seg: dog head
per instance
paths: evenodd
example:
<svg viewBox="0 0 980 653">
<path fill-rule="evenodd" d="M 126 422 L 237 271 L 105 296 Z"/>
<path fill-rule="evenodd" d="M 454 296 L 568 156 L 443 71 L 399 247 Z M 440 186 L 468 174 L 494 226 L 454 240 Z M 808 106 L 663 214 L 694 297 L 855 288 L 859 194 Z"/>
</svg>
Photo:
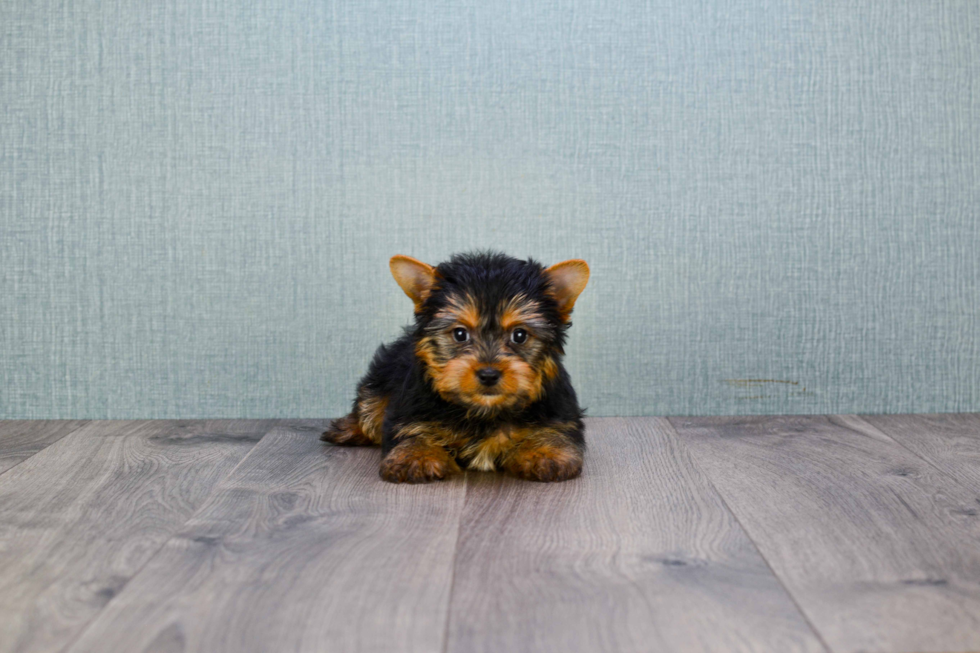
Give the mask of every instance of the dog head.
<svg viewBox="0 0 980 653">
<path fill-rule="evenodd" d="M 574 303 L 588 282 L 589 269 L 584 260 L 574 259 L 546 267 L 532 260 L 520 260 L 497 253 L 484 252 L 458 255 L 435 267 L 401 254 L 392 258 L 389 264 L 395 280 L 416 305 L 415 354 L 434 390 L 444 399 L 466 407 L 470 416 L 489 417 L 506 410 L 518 410 L 541 398 L 546 382 L 559 373 L 559 363 Z"/>
</svg>

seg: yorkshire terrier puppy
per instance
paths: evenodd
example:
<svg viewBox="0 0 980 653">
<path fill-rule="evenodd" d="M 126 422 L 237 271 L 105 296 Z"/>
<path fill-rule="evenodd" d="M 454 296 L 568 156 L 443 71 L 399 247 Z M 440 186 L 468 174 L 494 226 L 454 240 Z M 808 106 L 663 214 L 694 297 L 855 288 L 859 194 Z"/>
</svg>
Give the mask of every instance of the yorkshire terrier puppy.
<svg viewBox="0 0 980 653">
<path fill-rule="evenodd" d="M 396 281 L 415 304 L 415 321 L 396 342 L 378 347 L 367 373 L 359 383 L 351 414 L 333 421 L 321 440 L 347 446 L 382 445 L 381 477 L 386 481 L 416 483 L 442 479 L 466 469 L 489 471 L 500 470 L 531 481 L 562 481 L 580 475 L 585 447 L 583 414 L 561 359 L 572 308 L 590 278 L 586 261 L 571 259 L 546 268 L 533 260 L 521 261 L 495 252 L 457 255 L 435 267 L 406 256 L 393 256 L 389 265 Z"/>
</svg>

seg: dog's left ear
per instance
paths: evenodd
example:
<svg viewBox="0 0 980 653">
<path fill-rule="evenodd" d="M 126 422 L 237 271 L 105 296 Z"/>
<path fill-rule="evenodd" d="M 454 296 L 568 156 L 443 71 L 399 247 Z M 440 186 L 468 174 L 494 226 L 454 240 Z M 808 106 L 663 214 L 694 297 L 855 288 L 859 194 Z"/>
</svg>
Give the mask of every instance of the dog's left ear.
<svg viewBox="0 0 980 653">
<path fill-rule="evenodd" d="M 390 260 L 390 269 L 394 278 L 406 295 L 412 299 L 415 305 L 415 310 L 418 311 L 429 295 L 435 282 L 436 272 L 434 267 L 411 257 L 403 255 L 395 255 Z"/>
<path fill-rule="evenodd" d="M 552 295 L 557 301 L 560 314 L 563 321 L 567 321 L 571 313 L 577 298 L 586 287 L 590 274 L 589 267 L 583 259 L 571 259 L 553 265 L 545 269 L 544 273 L 550 283 L 550 290 Z"/>
</svg>

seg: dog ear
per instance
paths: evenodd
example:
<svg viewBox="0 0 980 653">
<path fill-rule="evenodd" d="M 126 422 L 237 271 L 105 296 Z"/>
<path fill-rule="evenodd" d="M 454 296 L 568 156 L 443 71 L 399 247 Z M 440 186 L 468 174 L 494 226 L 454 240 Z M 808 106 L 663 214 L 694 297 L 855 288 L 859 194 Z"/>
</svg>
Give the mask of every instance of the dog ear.
<svg viewBox="0 0 980 653">
<path fill-rule="evenodd" d="M 559 312 L 563 321 L 567 321 L 571 313 L 578 296 L 585 288 L 589 279 L 590 273 L 587 263 L 581 259 L 571 259 L 553 265 L 545 269 L 544 273 L 550 284 L 550 293 L 558 303 Z"/>
<path fill-rule="evenodd" d="M 434 267 L 411 257 L 402 255 L 395 255 L 390 260 L 390 267 L 393 277 L 408 297 L 412 299 L 415 304 L 415 309 L 419 310 L 429 294 L 435 281 L 436 272 Z"/>
</svg>

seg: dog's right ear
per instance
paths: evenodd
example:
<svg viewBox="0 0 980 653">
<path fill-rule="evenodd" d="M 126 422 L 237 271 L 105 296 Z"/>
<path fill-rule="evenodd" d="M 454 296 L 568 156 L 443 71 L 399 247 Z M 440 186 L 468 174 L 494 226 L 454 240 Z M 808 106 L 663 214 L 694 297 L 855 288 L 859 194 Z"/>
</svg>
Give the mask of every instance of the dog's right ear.
<svg viewBox="0 0 980 653">
<path fill-rule="evenodd" d="M 390 260 L 390 267 L 393 277 L 405 293 L 414 302 L 416 311 L 420 310 L 422 305 L 428 297 L 435 282 L 436 272 L 434 267 L 411 257 L 403 255 L 395 255 Z"/>
</svg>

